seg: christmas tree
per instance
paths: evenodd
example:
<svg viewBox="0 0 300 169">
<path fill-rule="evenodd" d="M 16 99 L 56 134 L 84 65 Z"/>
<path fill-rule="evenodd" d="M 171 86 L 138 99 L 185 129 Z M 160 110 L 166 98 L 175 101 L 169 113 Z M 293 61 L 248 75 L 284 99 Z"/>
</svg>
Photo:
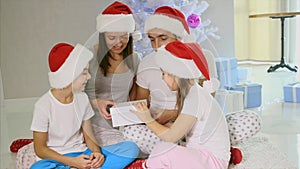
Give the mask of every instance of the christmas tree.
<svg viewBox="0 0 300 169">
<path fill-rule="evenodd" d="M 153 14 L 157 7 L 165 5 L 169 6 L 174 7 L 180 10 L 184 13 L 190 28 L 191 33 L 194 37 L 196 42 L 200 44 L 206 41 L 209 41 L 210 36 L 215 39 L 221 38 L 215 33 L 219 30 L 217 27 L 211 25 L 211 19 L 205 19 L 201 17 L 202 13 L 210 6 L 206 1 L 196 0 L 123 0 L 123 2 L 129 5 L 135 15 L 136 23 L 136 29 L 143 32 L 144 24 L 148 16 Z M 135 43 L 135 50 L 141 52 L 144 56 L 152 52 L 152 48 L 146 34 L 142 34 L 142 39 Z"/>
</svg>

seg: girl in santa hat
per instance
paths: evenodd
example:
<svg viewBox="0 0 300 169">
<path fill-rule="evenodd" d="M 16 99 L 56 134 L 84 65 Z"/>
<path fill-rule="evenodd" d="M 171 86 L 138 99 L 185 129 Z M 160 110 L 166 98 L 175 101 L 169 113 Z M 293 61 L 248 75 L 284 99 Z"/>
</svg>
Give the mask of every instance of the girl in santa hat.
<svg viewBox="0 0 300 169">
<path fill-rule="evenodd" d="M 51 89 L 40 98 L 35 104 L 31 128 L 33 132 L 34 148 L 38 161 L 29 168 L 34 169 L 68 168 L 72 167 L 79 168 L 111 168 L 123 168 L 133 161 L 137 156 L 139 151 L 137 146 L 132 142 L 123 142 L 109 146 L 99 147 L 93 134 L 90 119 L 95 114 L 90 104 L 87 96 L 83 91 L 87 82 L 91 77 L 88 71 L 88 64 L 93 56 L 92 52 L 78 43 L 74 48 L 71 44 L 59 43 L 52 48 L 49 55 L 49 68 L 50 66 L 49 78 Z"/>
<path fill-rule="evenodd" d="M 142 59 L 139 65 L 137 73 L 137 94 L 136 99 L 139 100 L 147 99 L 152 115 L 159 123 L 168 125 L 169 121 L 176 119 L 177 115 L 177 110 L 175 110 L 176 98 L 176 92 L 170 90 L 162 80 L 160 77 L 161 72 L 155 61 L 152 53 Z M 154 14 L 148 17 L 144 26 L 144 31 L 148 36 L 152 47 L 155 51 L 162 46 L 174 41 L 179 40 L 187 39 L 190 33 L 184 14 L 178 9 L 168 6 L 161 6 L 155 10 Z M 134 141 L 145 154 L 150 154 L 154 147 L 160 140 L 155 134 L 144 125 L 140 124 L 141 125 L 133 125 L 124 127 L 123 133 L 126 139 Z"/>
<path fill-rule="evenodd" d="M 147 126 L 154 133 L 163 141 L 156 145 L 149 157 L 146 163 L 147 168 L 191 168 L 204 169 L 213 168 L 224 169 L 228 167 L 230 156 L 230 142 L 227 124 L 225 118 L 221 109 L 216 101 L 212 96 L 208 88 L 202 87 L 195 80 L 203 75 L 208 80 L 210 80 L 209 72 L 207 62 L 200 47 L 197 43 L 183 43 L 178 41 L 174 41 L 159 49 L 154 54 L 155 60 L 161 70 L 161 77 L 171 91 L 177 91 L 177 99 L 176 104 L 178 112 L 178 116 L 172 125 L 168 127 L 157 122 L 152 116 L 146 104 L 142 103 L 135 103 L 136 110 L 132 110 Z M 186 146 L 180 146 L 176 143 L 186 135 Z"/>
<path fill-rule="evenodd" d="M 161 72 L 158 66 L 154 61 L 153 54 L 149 54 L 143 58 L 138 67 L 137 80 L 137 100 L 147 99 L 151 110 L 152 115 L 159 123 L 168 125 L 170 121 L 175 120 L 177 116 L 176 103 L 176 91 L 171 91 L 160 77 Z M 184 15 L 179 9 L 168 6 L 161 6 L 155 10 L 154 14 L 148 17 L 144 26 L 144 30 L 150 40 L 152 48 L 156 50 L 162 46 L 174 41 L 180 40 L 181 41 L 190 41 L 192 38 L 188 24 Z M 125 127 L 123 133 L 126 138 L 137 143 L 140 149 L 145 153 L 150 154 L 155 144 L 160 143 L 160 139 L 144 125 L 133 125 Z M 218 86 L 218 81 L 215 77 L 215 67 L 214 58 L 210 56 L 210 59 L 208 58 L 209 63 L 211 75 L 216 83 L 215 88 L 211 91 L 214 92 Z"/>
<path fill-rule="evenodd" d="M 135 22 L 133 14 L 130 8 L 126 4 L 116 1 L 107 7 L 102 13 L 97 16 L 97 30 L 96 34 L 98 41 L 93 43 L 91 46 L 95 54 L 95 56 L 90 63 L 91 80 L 89 80 L 85 90 L 89 97 L 91 104 L 97 113 L 92 119 L 93 128 L 95 132 L 96 138 L 101 145 L 105 145 L 119 142 L 124 140 L 123 135 L 119 130 L 112 127 L 111 117 L 108 106 L 112 106 L 117 103 L 126 102 L 135 98 L 135 79 L 137 67 L 141 57 L 133 51 L 133 40 L 137 39 L 135 28 Z"/>
</svg>

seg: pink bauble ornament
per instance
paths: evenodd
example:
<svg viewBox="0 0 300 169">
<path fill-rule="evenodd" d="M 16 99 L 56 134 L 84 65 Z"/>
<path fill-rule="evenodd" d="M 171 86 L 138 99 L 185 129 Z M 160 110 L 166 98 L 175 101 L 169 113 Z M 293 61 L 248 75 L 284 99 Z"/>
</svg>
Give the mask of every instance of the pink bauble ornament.
<svg viewBox="0 0 300 169">
<path fill-rule="evenodd" d="M 198 27 L 200 25 L 201 21 L 201 20 L 200 16 L 199 16 L 195 14 L 190 14 L 192 15 L 188 16 L 187 20 L 189 27 L 194 28 Z"/>
</svg>

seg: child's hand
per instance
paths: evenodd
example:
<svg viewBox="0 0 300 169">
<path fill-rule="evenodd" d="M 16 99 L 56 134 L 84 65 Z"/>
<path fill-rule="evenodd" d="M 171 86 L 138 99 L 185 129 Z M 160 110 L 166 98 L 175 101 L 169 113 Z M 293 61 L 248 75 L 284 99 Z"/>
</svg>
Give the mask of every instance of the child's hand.
<svg viewBox="0 0 300 169">
<path fill-rule="evenodd" d="M 73 166 L 80 169 L 89 169 L 91 168 L 92 160 L 90 160 L 90 156 L 88 155 L 82 154 L 84 155 L 82 155 L 75 157 L 74 158 L 74 163 L 73 161 L 74 165 Z"/>
<path fill-rule="evenodd" d="M 99 152 L 93 152 L 90 156 L 90 160 L 92 160 L 91 167 L 94 168 L 98 168 L 103 165 L 103 164 L 105 160 L 105 158 L 103 154 Z"/>
<path fill-rule="evenodd" d="M 139 103 L 135 103 L 131 104 L 136 108 L 136 112 L 135 110 L 130 110 L 131 112 L 136 114 L 144 123 L 146 123 L 154 121 L 154 120 L 151 115 L 150 110 L 148 108 L 146 103 L 144 102 L 137 102 Z"/>
</svg>

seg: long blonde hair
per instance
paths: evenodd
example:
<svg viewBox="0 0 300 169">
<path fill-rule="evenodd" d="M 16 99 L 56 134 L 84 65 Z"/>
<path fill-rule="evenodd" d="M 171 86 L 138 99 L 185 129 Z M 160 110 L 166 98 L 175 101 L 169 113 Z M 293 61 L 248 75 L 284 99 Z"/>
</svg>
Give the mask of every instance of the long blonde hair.
<svg viewBox="0 0 300 169">
<path fill-rule="evenodd" d="M 189 92 L 191 87 L 192 87 L 195 82 L 195 80 L 194 79 L 190 79 L 178 78 L 177 83 L 178 83 L 177 96 L 177 101 L 176 103 L 178 114 L 180 113 L 183 107 L 184 101 Z"/>
</svg>

